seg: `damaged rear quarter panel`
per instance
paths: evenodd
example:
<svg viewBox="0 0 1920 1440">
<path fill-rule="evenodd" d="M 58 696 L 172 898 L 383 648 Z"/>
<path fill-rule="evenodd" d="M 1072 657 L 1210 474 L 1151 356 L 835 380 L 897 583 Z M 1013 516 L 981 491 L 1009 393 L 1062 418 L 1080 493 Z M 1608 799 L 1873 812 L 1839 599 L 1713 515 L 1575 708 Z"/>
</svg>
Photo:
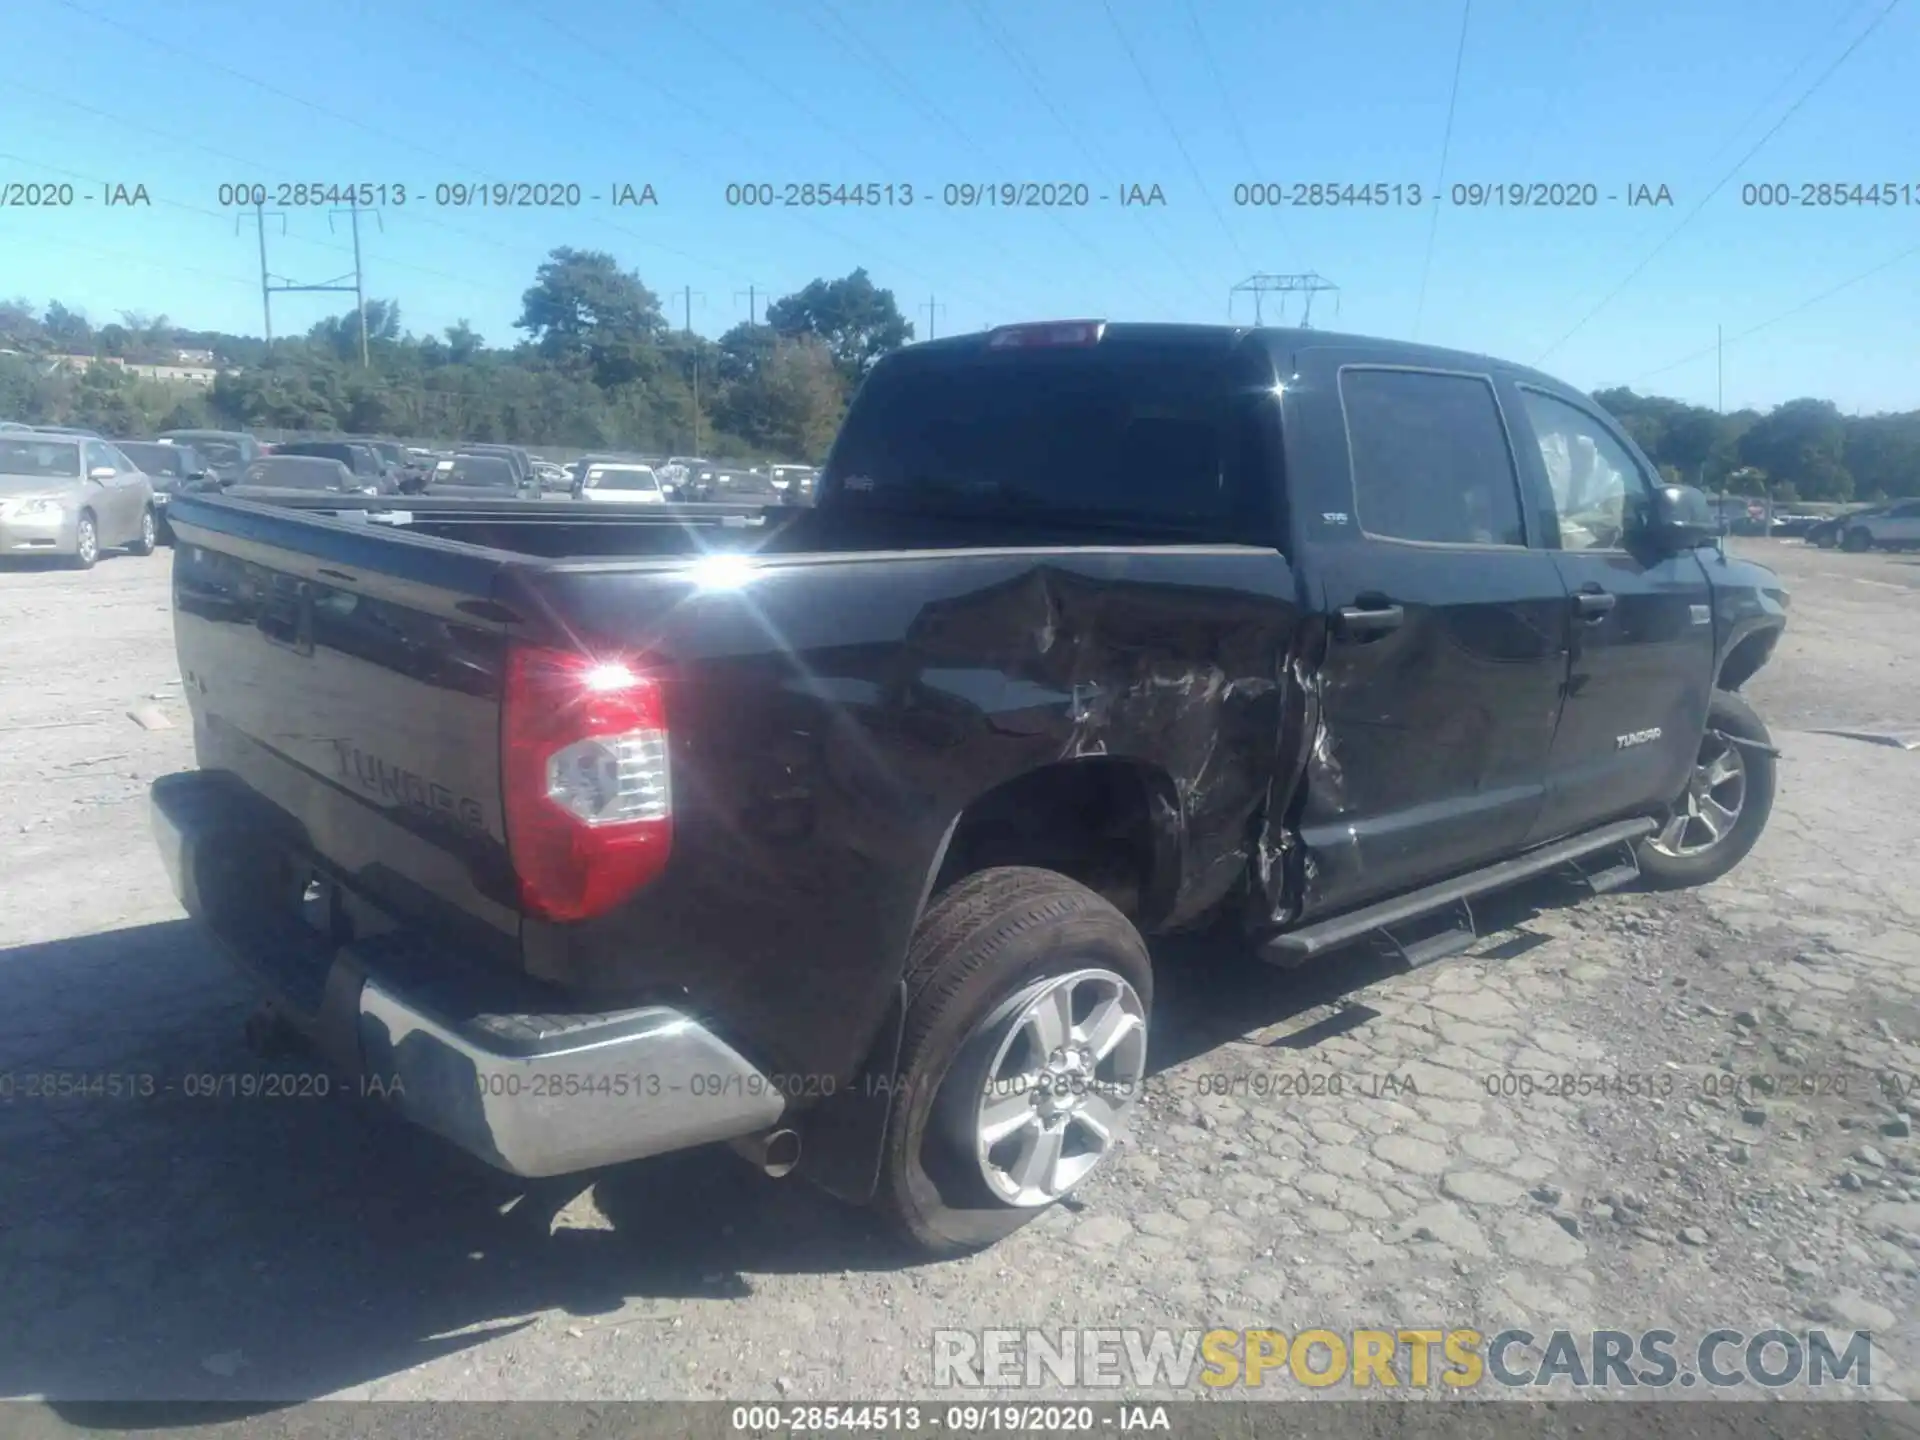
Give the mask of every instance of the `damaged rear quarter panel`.
<svg viewBox="0 0 1920 1440">
<path fill-rule="evenodd" d="M 801 1075 L 850 1075 L 890 999 L 925 884 L 956 817 L 981 795 L 1040 768 L 1101 756 L 1136 763 L 1151 775 L 1177 872 L 1165 887 L 1162 921 L 1175 924 L 1217 903 L 1246 872 L 1292 685 L 1288 664 L 1300 617 L 1293 572 L 1276 550 L 1213 545 L 972 551 L 797 558 L 769 565 L 745 590 L 701 594 L 661 574 L 556 573 L 545 580 L 556 614 L 593 616 L 587 644 L 644 643 L 668 672 L 675 789 L 675 844 L 667 874 L 615 914 L 581 926 L 527 925 L 529 965 L 582 990 L 626 997 L 675 992 L 713 1010 L 764 1065 Z"/>
</svg>

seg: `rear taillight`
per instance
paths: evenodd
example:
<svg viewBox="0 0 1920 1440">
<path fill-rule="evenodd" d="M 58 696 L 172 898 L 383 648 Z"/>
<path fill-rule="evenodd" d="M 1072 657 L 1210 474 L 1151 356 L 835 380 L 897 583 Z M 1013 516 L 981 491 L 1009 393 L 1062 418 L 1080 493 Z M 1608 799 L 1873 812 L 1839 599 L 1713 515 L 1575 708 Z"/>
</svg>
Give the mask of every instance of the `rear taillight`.
<svg viewBox="0 0 1920 1440">
<path fill-rule="evenodd" d="M 660 681 L 634 661 L 518 646 L 509 651 L 502 725 L 503 798 L 509 851 L 525 912 L 556 921 L 576 921 L 602 914 L 658 876 L 670 855 L 672 806 L 667 749 L 667 720 Z"/>
</svg>

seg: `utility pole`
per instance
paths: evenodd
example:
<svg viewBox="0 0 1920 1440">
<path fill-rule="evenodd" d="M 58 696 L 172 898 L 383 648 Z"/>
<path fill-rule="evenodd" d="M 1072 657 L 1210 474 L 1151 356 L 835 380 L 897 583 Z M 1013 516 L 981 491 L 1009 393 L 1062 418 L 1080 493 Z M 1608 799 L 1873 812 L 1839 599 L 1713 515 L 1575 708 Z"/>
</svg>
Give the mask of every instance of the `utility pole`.
<svg viewBox="0 0 1920 1440">
<path fill-rule="evenodd" d="M 937 313 L 943 313 L 946 307 L 938 302 L 935 297 L 930 294 L 929 299 L 921 308 L 928 313 L 928 340 L 936 338 L 935 318 Z"/>
<path fill-rule="evenodd" d="M 691 454 L 697 456 L 700 452 L 700 413 L 698 351 L 692 343 L 691 310 L 695 295 L 704 300 L 704 292 L 693 292 L 690 286 L 683 286 L 683 334 L 689 341 L 689 350 L 693 404 Z"/>
<path fill-rule="evenodd" d="M 354 203 L 350 211 L 354 259 L 354 278 L 360 337 L 360 355 L 362 368 L 370 368 L 361 250 L 358 223 L 358 206 Z"/>
<path fill-rule="evenodd" d="M 757 326 L 757 286 L 750 285 L 745 292 L 735 291 L 734 296 L 736 302 L 743 292 L 749 300 L 749 308 L 750 326 Z"/>
<path fill-rule="evenodd" d="M 264 331 L 266 346 L 270 352 L 273 336 L 271 318 L 271 293 L 268 282 L 268 270 L 264 223 L 265 219 L 264 198 L 256 206 L 263 309 Z M 281 215 L 284 230 L 284 213 L 276 212 Z"/>
<path fill-rule="evenodd" d="M 1300 328 L 1311 329 L 1311 310 L 1314 294 L 1334 291 L 1337 314 L 1339 286 L 1314 272 L 1295 274 L 1256 274 L 1231 287 L 1229 293 L 1229 320 L 1234 319 L 1234 299 L 1240 293 L 1252 293 L 1256 309 L 1255 326 L 1264 325 L 1263 296 L 1268 293 L 1287 294 L 1300 293 L 1306 296 Z M 1285 302 L 1281 301 L 1283 317 Z"/>
</svg>

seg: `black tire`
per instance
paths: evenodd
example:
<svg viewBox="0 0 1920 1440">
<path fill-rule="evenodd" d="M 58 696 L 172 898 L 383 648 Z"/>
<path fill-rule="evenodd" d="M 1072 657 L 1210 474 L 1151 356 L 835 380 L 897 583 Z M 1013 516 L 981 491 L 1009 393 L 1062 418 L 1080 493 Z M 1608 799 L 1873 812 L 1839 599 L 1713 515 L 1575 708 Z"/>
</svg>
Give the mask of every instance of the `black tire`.
<svg viewBox="0 0 1920 1440">
<path fill-rule="evenodd" d="M 99 549 L 97 522 L 91 511 L 83 511 L 76 522 L 76 553 L 68 559 L 72 569 L 91 570 L 97 562 Z"/>
<path fill-rule="evenodd" d="M 1150 1017 L 1153 972 L 1145 941 L 1124 914 L 1095 892 L 1054 871 L 1003 866 L 969 875 L 932 901 L 912 939 L 907 962 L 907 1013 L 893 1109 L 884 1143 L 875 1210 L 929 1258 L 962 1255 L 990 1246 L 1051 1207 L 1009 1205 L 993 1194 L 947 1123 L 956 1106 L 986 1083 L 996 1030 L 982 1026 L 1038 981 L 1091 967 L 1111 971 L 1130 984 Z"/>
<path fill-rule="evenodd" d="M 129 554 L 139 557 L 151 556 L 157 547 L 158 541 L 158 523 L 154 510 L 149 506 L 143 513 L 141 530 L 126 548 Z"/>
<path fill-rule="evenodd" d="M 1845 551 L 1852 553 L 1859 553 L 1870 551 L 1874 546 L 1873 538 L 1866 529 L 1857 527 L 1847 531 L 1842 546 Z"/>
<path fill-rule="evenodd" d="M 1729 873 L 1755 846 L 1767 823 L 1775 795 L 1776 767 L 1774 756 L 1751 746 L 1734 745 L 1725 747 L 1742 768 L 1743 781 L 1740 807 L 1735 821 L 1719 839 L 1691 853 L 1676 854 L 1656 846 L 1657 836 L 1640 843 L 1638 856 L 1643 878 L 1656 889 L 1684 888 L 1708 883 Z M 1743 699 L 1730 691 L 1716 691 L 1711 702 L 1702 743 L 1702 757 L 1721 748 L 1713 732 L 1769 747 L 1773 744 L 1765 723 Z"/>
</svg>

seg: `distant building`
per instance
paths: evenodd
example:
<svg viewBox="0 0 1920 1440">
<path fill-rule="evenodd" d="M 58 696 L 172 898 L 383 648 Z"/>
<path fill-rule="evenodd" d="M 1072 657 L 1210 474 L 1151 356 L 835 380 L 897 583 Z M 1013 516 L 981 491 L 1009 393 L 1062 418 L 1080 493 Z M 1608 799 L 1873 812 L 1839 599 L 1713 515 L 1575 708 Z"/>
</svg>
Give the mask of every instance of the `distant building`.
<svg viewBox="0 0 1920 1440">
<path fill-rule="evenodd" d="M 209 352 L 181 352 L 207 355 L 206 364 L 136 364 L 116 356 L 60 355 L 52 357 L 59 368 L 83 374 L 97 365 L 112 366 L 149 380 L 196 385 L 212 385 L 219 372 Z"/>
<path fill-rule="evenodd" d="M 175 362 L 181 366 L 196 368 L 208 368 L 214 365 L 214 352 L 206 349 L 180 349 L 175 352 Z"/>
<path fill-rule="evenodd" d="M 209 362 L 204 365 L 127 365 L 127 369 L 141 377 L 153 380 L 200 385 L 212 385 L 219 371 Z"/>
</svg>

